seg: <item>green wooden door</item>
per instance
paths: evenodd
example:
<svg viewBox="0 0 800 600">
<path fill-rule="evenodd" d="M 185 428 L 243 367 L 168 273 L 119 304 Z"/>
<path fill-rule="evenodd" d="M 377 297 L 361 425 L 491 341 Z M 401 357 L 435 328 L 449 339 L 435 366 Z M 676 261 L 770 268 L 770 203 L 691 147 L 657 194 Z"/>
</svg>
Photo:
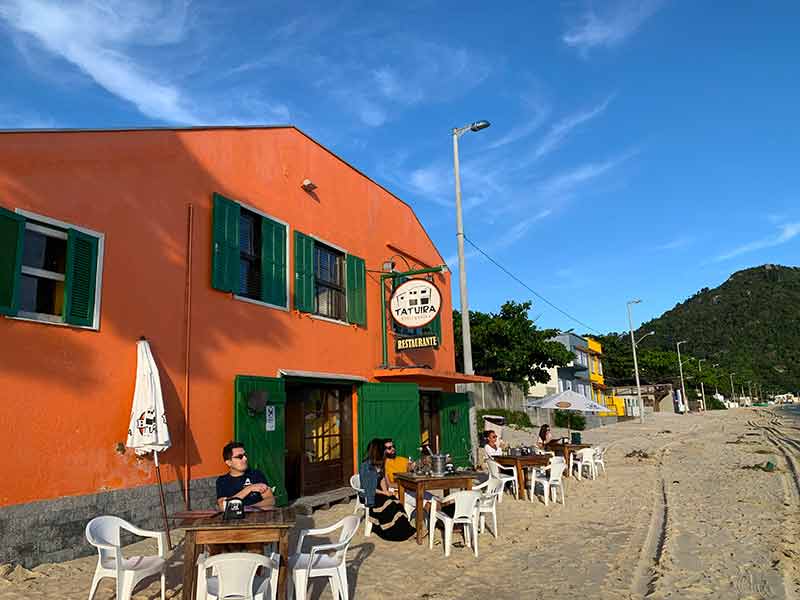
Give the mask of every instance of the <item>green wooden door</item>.
<svg viewBox="0 0 800 600">
<path fill-rule="evenodd" d="M 469 399 L 466 393 L 442 393 L 439 402 L 439 417 L 441 436 L 440 448 L 442 452 L 450 454 L 454 465 L 466 467 L 471 463 L 470 457 L 471 449 L 469 423 Z"/>
<path fill-rule="evenodd" d="M 270 485 L 275 487 L 276 504 L 284 507 L 288 502 L 285 479 L 285 454 L 286 450 L 285 433 L 285 415 L 286 395 L 283 379 L 248 376 L 236 376 L 235 384 L 234 437 L 245 445 L 248 454 L 249 466 L 263 471 Z M 268 393 L 267 410 L 258 414 L 252 414 L 248 409 L 248 395 L 254 391 L 264 391 Z M 274 429 L 268 431 L 268 413 L 271 417 L 269 406 L 274 408 Z"/>
<path fill-rule="evenodd" d="M 395 442 L 398 455 L 417 457 L 420 440 L 419 391 L 417 384 L 407 383 L 365 383 L 360 386 L 358 394 L 358 440 L 359 462 L 365 460 L 368 443 L 374 438 L 392 438 Z"/>
</svg>

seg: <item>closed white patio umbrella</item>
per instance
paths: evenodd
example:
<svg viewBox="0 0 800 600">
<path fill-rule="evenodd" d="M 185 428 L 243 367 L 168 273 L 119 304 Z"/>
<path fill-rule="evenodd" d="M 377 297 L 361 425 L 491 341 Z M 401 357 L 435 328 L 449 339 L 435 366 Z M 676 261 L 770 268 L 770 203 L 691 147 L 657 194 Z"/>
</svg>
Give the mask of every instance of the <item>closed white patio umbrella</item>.
<svg viewBox="0 0 800 600">
<path fill-rule="evenodd" d="M 140 456 L 153 452 L 162 511 L 169 547 L 171 547 L 165 500 L 161 478 L 158 452 L 168 449 L 171 445 L 158 369 L 146 338 L 142 337 L 137 343 L 137 360 L 136 379 L 126 446 L 131 448 Z"/>
</svg>

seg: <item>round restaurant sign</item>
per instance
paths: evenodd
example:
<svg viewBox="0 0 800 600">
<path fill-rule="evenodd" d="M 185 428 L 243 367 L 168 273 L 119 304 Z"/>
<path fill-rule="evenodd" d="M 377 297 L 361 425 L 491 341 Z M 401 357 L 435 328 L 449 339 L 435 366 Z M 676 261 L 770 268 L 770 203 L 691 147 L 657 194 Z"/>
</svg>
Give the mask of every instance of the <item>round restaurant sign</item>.
<svg viewBox="0 0 800 600">
<path fill-rule="evenodd" d="M 394 290 L 390 300 L 390 309 L 392 317 L 399 325 L 409 328 L 423 327 L 433 321 L 439 313 L 441 306 L 441 294 L 435 285 L 423 279 L 412 279 L 404 282 Z"/>
<path fill-rule="evenodd" d="M 570 407 L 573 405 L 569 402 L 565 401 L 560 401 L 556 403 L 557 407 L 565 409 Z"/>
</svg>

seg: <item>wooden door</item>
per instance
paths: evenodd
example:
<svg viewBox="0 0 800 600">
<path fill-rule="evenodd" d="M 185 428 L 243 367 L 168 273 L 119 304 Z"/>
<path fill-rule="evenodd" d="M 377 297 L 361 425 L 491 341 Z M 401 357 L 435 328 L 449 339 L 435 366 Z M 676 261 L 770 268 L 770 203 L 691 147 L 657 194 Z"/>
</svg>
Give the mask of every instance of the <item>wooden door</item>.
<svg viewBox="0 0 800 600">
<path fill-rule="evenodd" d="M 349 463 L 345 468 L 345 463 L 351 461 L 347 446 L 351 439 L 346 424 L 349 420 L 346 415 L 351 395 L 350 387 L 321 385 L 304 387 L 303 402 L 303 416 L 302 495 L 310 495 L 341 487 L 351 471 Z"/>
</svg>

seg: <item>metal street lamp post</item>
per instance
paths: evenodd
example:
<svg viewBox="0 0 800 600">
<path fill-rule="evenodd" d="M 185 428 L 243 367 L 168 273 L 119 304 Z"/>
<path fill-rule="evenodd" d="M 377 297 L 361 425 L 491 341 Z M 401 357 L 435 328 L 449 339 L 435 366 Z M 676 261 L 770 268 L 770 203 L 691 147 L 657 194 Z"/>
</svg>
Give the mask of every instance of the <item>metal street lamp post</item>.
<svg viewBox="0 0 800 600">
<path fill-rule="evenodd" d="M 702 378 L 702 362 L 708 359 L 698 359 L 698 366 L 700 377 L 701 388 L 702 406 L 702 411 L 705 412 L 706 410 L 706 404 L 704 388 L 704 384 Z"/>
<path fill-rule="evenodd" d="M 627 302 L 627 309 L 631 342 L 634 362 L 638 401 L 640 413 L 640 424 L 644 424 L 644 408 L 641 390 L 638 366 L 638 362 L 636 348 L 637 344 L 634 336 L 631 312 L 631 305 L 641 303 L 641 299 L 636 299 Z"/>
<path fill-rule="evenodd" d="M 474 374 L 472 359 L 470 328 L 464 249 L 464 238 L 459 161 L 458 140 L 460 136 L 469 131 L 477 132 L 490 126 L 488 121 L 482 120 L 460 128 L 456 128 L 452 130 L 453 141 L 457 228 L 457 242 L 459 273 L 460 305 L 462 317 L 462 332 L 464 373 L 469 375 Z"/>
<path fill-rule="evenodd" d="M 719 394 L 718 389 L 717 382 L 718 378 L 715 372 L 714 374 L 715 388 L 715 395 Z M 714 369 L 720 366 L 719 362 L 714 364 L 712 364 L 712 369 Z"/>
<path fill-rule="evenodd" d="M 686 396 L 684 379 L 680 351 L 680 345 L 686 343 L 688 340 L 683 340 L 676 343 L 678 357 L 681 385 L 683 399 L 686 404 L 686 412 L 689 413 L 689 404 L 687 396 Z"/>
</svg>

